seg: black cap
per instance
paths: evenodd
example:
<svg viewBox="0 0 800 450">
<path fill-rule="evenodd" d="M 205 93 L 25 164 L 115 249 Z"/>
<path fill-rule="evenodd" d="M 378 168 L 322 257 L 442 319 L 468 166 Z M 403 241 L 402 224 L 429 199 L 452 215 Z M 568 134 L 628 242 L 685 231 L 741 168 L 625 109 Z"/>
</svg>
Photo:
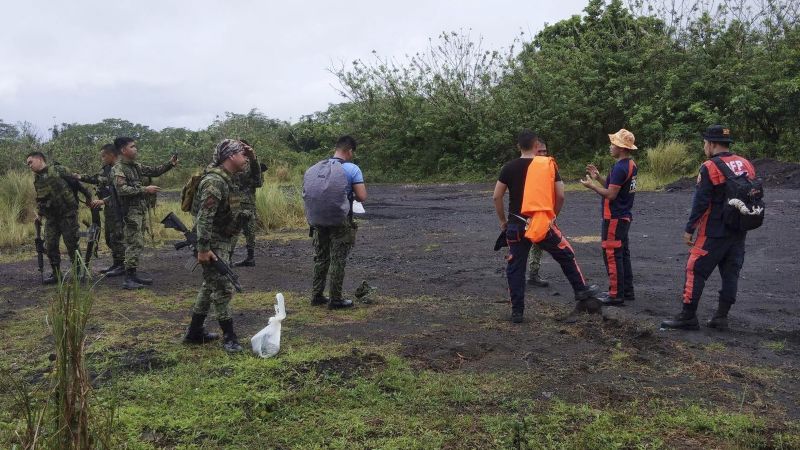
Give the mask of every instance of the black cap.
<svg viewBox="0 0 800 450">
<path fill-rule="evenodd" d="M 706 129 L 704 133 L 702 133 L 702 137 L 709 142 L 713 142 L 732 143 L 733 141 L 730 131 L 730 129 L 721 125 L 712 125 Z"/>
</svg>

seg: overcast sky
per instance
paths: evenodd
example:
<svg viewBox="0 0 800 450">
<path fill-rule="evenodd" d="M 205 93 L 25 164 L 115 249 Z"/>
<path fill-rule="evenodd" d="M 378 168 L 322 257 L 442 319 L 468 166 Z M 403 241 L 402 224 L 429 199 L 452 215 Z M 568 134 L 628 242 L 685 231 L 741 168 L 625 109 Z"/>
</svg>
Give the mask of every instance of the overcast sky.
<svg viewBox="0 0 800 450">
<path fill-rule="evenodd" d="M 380 55 L 400 58 L 427 48 L 429 38 L 436 38 L 441 31 L 468 30 L 474 38 L 483 36 L 485 49 L 508 47 L 521 30 L 532 36 L 544 26 L 582 12 L 587 0 L 546 1 L 476 0 L 337 1 L 276 2 L 245 0 L 80 1 L 0 0 L 3 19 L 0 28 L 0 119 L 8 123 L 31 121 L 43 135 L 53 123 L 94 123 L 106 118 L 121 118 L 159 128 L 170 127 L 204 128 L 225 111 L 245 113 L 254 107 L 270 117 L 291 121 L 341 101 L 335 89 L 336 79 L 326 70 L 337 63 L 370 58 L 373 49 Z"/>
</svg>

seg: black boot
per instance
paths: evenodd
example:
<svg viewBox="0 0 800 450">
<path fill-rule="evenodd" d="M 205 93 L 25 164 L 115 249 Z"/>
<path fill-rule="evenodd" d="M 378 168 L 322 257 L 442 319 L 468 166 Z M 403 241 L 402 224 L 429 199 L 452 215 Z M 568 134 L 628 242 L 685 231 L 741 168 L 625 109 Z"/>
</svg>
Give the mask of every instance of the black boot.
<svg viewBox="0 0 800 450">
<path fill-rule="evenodd" d="M 544 279 L 537 274 L 531 274 L 531 275 L 527 281 L 528 284 L 532 286 L 545 288 L 549 286 L 549 282 Z"/>
<path fill-rule="evenodd" d="M 352 300 L 344 299 L 330 299 L 328 305 L 328 309 L 339 309 L 348 308 L 353 306 Z"/>
<path fill-rule="evenodd" d="M 685 309 L 673 319 L 667 319 L 662 322 L 660 328 L 663 330 L 672 329 L 699 330 L 699 323 L 697 318 L 695 312 L 687 309 Z"/>
<path fill-rule="evenodd" d="M 51 264 L 52 272 L 49 276 L 43 279 L 43 285 L 50 285 L 57 284 L 62 277 L 62 274 L 60 270 L 60 264 Z"/>
<path fill-rule="evenodd" d="M 713 316 L 707 323 L 707 327 L 713 328 L 724 331 L 728 329 L 728 313 L 732 305 L 731 303 L 724 302 L 720 301 L 718 305 L 718 309 Z"/>
<path fill-rule="evenodd" d="M 312 297 L 311 301 L 311 305 L 313 306 L 317 306 L 324 305 L 329 303 L 330 299 L 321 294 L 317 294 Z"/>
<path fill-rule="evenodd" d="M 136 269 L 126 269 L 125 274 L 125 279 L 123 283 L 123 288 L 129 290 L 141 289 L 144 285 L 136 281 Z"/>
<path fill-rule="evenodd" d="M 121 261 L 114 261 L 112 265 L 106 269 L 102 270 L 99 272 L 107 277 L 113 277 L 123 275 L 125 272 L 124 263 Z"/>
<path fill-rule="evenodd" d="M 610 296 L 607 292 L 598 295 L 598 300 L 605 306 L 616 306 L 623 305 L 627 297 L 614 297 Z"/>
<path fill-rule="evenodd" d="M 139 284 L 144 285 L 152 285 L 153 283 L 153 279 L 137 273 L 137 269 L 133 267 L 132 272 L 132 276 L 134 281 Z"/>
<path fill-rule="evenodd" d="M 215 333 L 207 332 L 204 327 L 204 322 L 207 315 L 194 313 L 192 316 L 191 322 L 183 339 L 183 342 L 187 344 L 203 344 L 214 340 L 219 339 L 219 334 Z"/>
<path fill-rule="evenodd" d="M 234 263 L 233 266 L 236 267 L 254 267 L 255 265 L 254 252 L 254 248 L 247 248 L 247 257 L 243 260 Z"/>
<path fill-rule="evenodd" d="M 511 322 L 516 324 L 521 323 L 523 322 L 524 312 L 523 310 L 512 310 L 511 318 Z"/>
<path fill-rule="evenodd" d="M 243 351 L 242 347 L 239 343 L 236 335 L 233 330 L 233 326 L 232 319 L 218 321 L 223 333 L 223 350 L 228 353 L 237 353 Z"/>
</svg>

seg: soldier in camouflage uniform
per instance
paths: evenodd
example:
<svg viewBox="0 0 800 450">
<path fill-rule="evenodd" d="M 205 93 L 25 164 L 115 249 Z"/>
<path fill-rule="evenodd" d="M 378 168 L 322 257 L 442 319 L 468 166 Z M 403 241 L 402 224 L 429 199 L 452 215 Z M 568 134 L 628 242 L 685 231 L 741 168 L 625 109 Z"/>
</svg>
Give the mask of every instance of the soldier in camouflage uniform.
<svg viewBox="0 0 800 450">
<path fill-rule="evenodd" d="M 44 244 L 52 269 L 52 274 L 44 280 L 44 284 L 56 284 L 61 277 L 59 240 L 63 237 L 70 260 L 74 261 L 78 245 L 78 201 L 76 190 L 80 190 L 86 198 L 87 205 L 91 203 L 92 199 L 91 195 L 87 189 L 81 186 L 75 174 L 66 167 L 56 164 L 48 165 L 44 154 L 37 151 L 28 154 L 26 158 L 26 164 L 33 171 L 37 205 L 37 218 L 45 218 Z"/>
<path fill-rule="evenodd" d="M 313 226 L 314 266 L 314 272 L 311 305 L 322 305 L 327 303 L 329 309 L 347 308 L 354 306 L 352 300 L 344 299 L 342 293 L 345 268 L 347 257 L 355 242 L 357 226 L 352 217 L 352 200 L 365 201 L 367 196 L 363 175 L 359 167 L 351 162 L 356 148 L 356 142 L 351 136 L 341 136 L 336 144 L 333 159 L 339 159 L 348 181 L 347 192 L 348 197 L 351 201 L 351 213 L 344 224 L 337 226 Z M 330 298 L 324 297 L 325 283 L 330 272 Z"/>
<path fill-rule="evenodd" d="M 137 289 L 152 284 L 152 279 L 143 277 L 137 274 L 139 258 L 144 246 L 144 236 L 146 215 L 148 206 L 148 196 L 153 196 L 161 189 L 154 185 L 144 185 L 149 181 L 149 177 L 156 177 L 165 173 L 178 164 L 177 156 L 173 155 L 169 162 L 157 167 L 146 166 L 136 162 L 138 151 L 134 139 L 127 137 L 120 137 L 114 140 L 115 147 L 120 154 L 120 158 L 113 167 L 114 186 L 121 210 L 124 229 L 125 259 L 124 257 L 125 277 L 123 288 L 128 289 Z"/>
<path fill-rule="evenodd" d="M 228 263 L 232 246 L 241 228 L 242 218 L 248 214 L 241 209 L 241 195 L 233 177 L 244 169 L 253 152 L 250 147 L 237 140 L 226 139 L 221 142 L 215 150 L 211 165 L 207 168 L 194 196 L 192 210 L 195 215 L 195 224 L 197 236 L 197 254 L 198 262 L 203 265 L 203 282 L 193 308 L 191 322 L 184 338 L 184 343 L 201 344 L 218 338 L 217 334 L 207 332 L 203 326 L 209 310 L 213 302 L 219 324 L 223 332 L 223 349 L 228 353 L 240 352 L 242 349 L 234 332 L 229 303 L 233 295 L 233 287 L 230 281 L 209 264 L 212 260 L 221 258 Z"/>
<path fill-rule="evenodd" d="M 100 170 L 96 175 L 79 177 L 80 180 L 86 183 L 97 185 L 96 192 L 98 199 L 92 202 L 92 208 L 104 207 L 104 228 L 105 242 L 111 251 L 113 262 L 111 266 L 100 271 L 108 277 L 118 276 L 125 273 L 124 259 L 125 255 L 123 225 L 121 213 L 116 204 L 116 200 L 113 194 L 113 182 L 112 169 L 118 159 L 118 154 L 113 144 L 106 144 L 101 148 L 100 157 L 103 164 Z"/>
<path fill-rule="evenodd" d="M 247 257 L 243 260 L 234 263 L 233 266 L 238 267 L 251 267 L 255 266 L 254 252 L 255 248 L 255 234 L 257 226 L 256 199 L 256 189 L 263 185 L 263 181 L 262 168 L 253 151 L 253 156 L 246 170 L 235 176 L 235 181 L 240 188 L 241 196 L 241 206 L 243 210 L 249 213 L 243 224 L 242 231 L 246 240 Z M 242 141 L 245 145 L 249 145 L 246 141 Z M 233 250 L 235 249 L 235 241 L 234 243 Z"/>
</svg>

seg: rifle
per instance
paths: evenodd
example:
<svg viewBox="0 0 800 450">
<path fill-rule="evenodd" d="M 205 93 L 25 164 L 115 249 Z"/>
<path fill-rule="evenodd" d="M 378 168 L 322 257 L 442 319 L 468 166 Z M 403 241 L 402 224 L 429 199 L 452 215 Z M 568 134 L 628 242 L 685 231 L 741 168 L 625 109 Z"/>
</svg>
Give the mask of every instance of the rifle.
<svg viewBox="0 0 800 450">
<path fill-rule="evenodd" d="M 101 231 L 100 209 L 91 208 L 92 222 L 87 231 L 87 237 L 88 237 L 86 253 L 84 258 L 84 262 L 87 268 L 89 267 L 89 263 L 93 255 L 97 257 L 98 243 Z"/>
<path fill-rule="evenodd" d="M 44 252 L 45 254 L 44 240 L 42 237 L 42 224 L 40 219 L 36 218 L 34 222 L 36 235 L 35 238 L 35 245 L 37 253 L 37 258 L 38 268 L 41 278 L 43 284 L 44 282 L 43 270 L 44 268 Z"/>
<path fill-rule="evenodd" d="M 196 255 L 197 249 L 197 235 L 195 231 L 189 230 L 172 211 L 161 221 L 165 228 L 169 228 L 174 229 L 184 234 L 185 241 L 175 243 L 173 247 L 177 250 L 189 246 Z M 238 275 L 232 271 L 230 267 L 212 251 L 214 255 L 214 260 L 210 263 L 216 271 L 227 278 L 233 285 L 237 292 L 242 293 L 242 287 L 238 280 Z"/>
</svg>

